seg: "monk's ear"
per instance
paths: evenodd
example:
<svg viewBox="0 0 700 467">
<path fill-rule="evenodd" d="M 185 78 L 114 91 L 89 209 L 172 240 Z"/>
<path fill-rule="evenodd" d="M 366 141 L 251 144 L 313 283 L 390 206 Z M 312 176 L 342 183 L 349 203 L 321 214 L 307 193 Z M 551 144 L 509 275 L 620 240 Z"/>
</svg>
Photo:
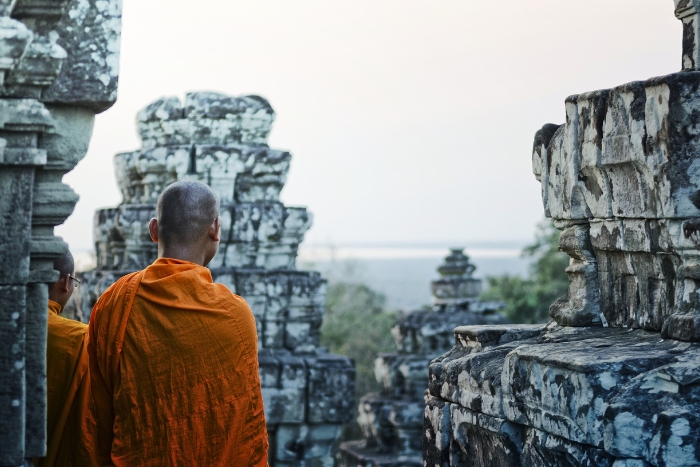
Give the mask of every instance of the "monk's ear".
<svg viewBox="0 0 700 467">
<path fill-rule="evenodd" d="M 158 228 L 158 222 L 156 218 L 152 218 L 149 223 L 149 231 L 152 241 L 156 243 L 159 241 Z"/>
<path fill-rule="evenodd" d="M 56 283 L 58 288 L 61 293 L 68 293 L 69 291 L 69 281 L 72 280 L 68 275 L 61 275 Z"/>
<path fill-rule="evenodd" d="M 210 237 L 212 241 L 219 242 L 220 240 L 220 217 L 217 217 L 212 223 L 209 228 L 209 237 Z"/>
</svg>

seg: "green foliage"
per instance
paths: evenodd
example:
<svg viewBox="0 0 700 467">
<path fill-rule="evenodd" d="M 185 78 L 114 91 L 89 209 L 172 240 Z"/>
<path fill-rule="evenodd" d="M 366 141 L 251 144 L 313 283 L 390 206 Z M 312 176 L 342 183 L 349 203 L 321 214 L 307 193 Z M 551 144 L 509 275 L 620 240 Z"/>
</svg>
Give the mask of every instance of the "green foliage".
<svg viewBox="0 0 700 467">
<path fill-rule="evenodd" d="M 335 353 L 347 356 L 355 360 L 356 366 L 356 394 L 358 398 L 368 392 L 380 390 L 379 386 L 374 376 L 374 362 L 378 353 L 394 350 L 395 346 L 391 332 L 391 328 L 395 320 L 395 314 L 384 311 L 385 297 L 361 283 L 330 281 L 328 287 L 326 312 L 321 330 L 321 343 Z"/>
<path fill-rule="evenodd" d="M 549 306 L 558 298 L 566 294 L 568 287 L 568 279 L 564 269 L 569 265 L 569 257 L 558 249 L 559 232 L 548 219 L 538 224 L 535 236 L 535 242 L 523 249 L 522 256 L 533 258 L 528 277 L 524 278 L 517 276 L 506 275 L 495 277 L 487 277 L 489 289 L 481 296 L 485 300 L 496 300 L 506 302 L 507 306 L 504 312 L 514 323 L 541 323 L 549 320 Z"/>
</svg>

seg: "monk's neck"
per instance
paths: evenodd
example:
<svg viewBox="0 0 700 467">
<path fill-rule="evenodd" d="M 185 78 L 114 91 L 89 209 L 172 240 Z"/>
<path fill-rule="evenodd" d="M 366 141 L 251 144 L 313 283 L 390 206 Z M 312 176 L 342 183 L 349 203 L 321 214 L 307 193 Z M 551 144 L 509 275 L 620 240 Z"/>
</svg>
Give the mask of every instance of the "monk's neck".
<svg viewBox="0 0 700 467">
<path fill-rule="evenodd" d="M 158 258 L 171 258 L 189 262 L 204 266 L 206 261 L 206 252 L 198 251 L 192 249 L 180 247 L 161 247 L 159 244 L 158 254 Z"/>
</svg>

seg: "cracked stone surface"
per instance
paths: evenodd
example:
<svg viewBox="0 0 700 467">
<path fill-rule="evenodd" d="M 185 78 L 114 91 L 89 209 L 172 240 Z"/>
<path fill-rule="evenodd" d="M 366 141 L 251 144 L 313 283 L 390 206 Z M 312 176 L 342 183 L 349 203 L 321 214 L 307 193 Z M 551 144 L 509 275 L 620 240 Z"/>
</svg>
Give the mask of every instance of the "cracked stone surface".
<svg viewBox="0 0 700 467">
<path fill-rule="evenodd" d="M 397 346 L 398 352 L 379 354 L 375 362 L 375 375 L 382 388 L 382 392 L 365 394 L 360 401 L 357 420 L 364 434 L 364 439 L 341 444 L 338 456 L 338 465 L 342 467 L 405 467 L 422 466 L 421 453 L 423 446 L 424 395 L 428 386 L 427 368 L 433 359 L 452 347 L 454 327 L 461 323 L 484 324 L 502 324 L 508 321 L 498 312 L 503 306 L 502 302 L 480 302 L 477 298 L 481 291 L 481 280 L 472 277 L 475 268 L 461 249 L 453 249 L 438 270 L 440 277 L 430 283 L 434 304 L 432 308 L 414 311 L 397 320 L 392 330 Z"/>
<path fill-rule="evenodd" d="M 561 231 L 559 246 L 570 256 L 568 293 L 550 305 L 551 323 L 539 326 L 507 325 L 456 327 L 452 349 L 430 362 L 430 381 L 424 412 L 424 466 L 558 466 L 663 467 L 700 465 L 700 311 L 697 300 L 700 277 L 700 73 L 697 66 L 700 1 L 676 0 L 676 16 L 684 22 L 683 72 L 566 98 L 564 125 L 546 124 L 536 133 L 532 159 L 534 176 L 541 182 L 544 211 Z"/>
<path fill-rule="evenodd" d="M 46 350 L 48 283 L 57 279 L 52 262 L 67 250 L 67 245 L 52 233 L 54 226 L 62 224 L 73 210 L 79 196 L 61 178 L 85 156 L 91 135 L 95 114 L 110 107 L 115 102 L 118 72 L 121 16 L 121 0 L 20 0 L 1 2 L 0 7 L 0 239 L 0 383 L 0 466 L 25 465 L 25 460 L 46 455 Z M 109 74 L 109 79 L 100 81 L 100 75 Z"/>
<path fill-rule="evenodd" d="M 100 209 L 95 214 L 94 223 L 97 269 L 83 274 L 84 283 L 74 305 L 77 316 L 87 322 L 93 305 L 102 292 L 123 275 L 146 267 L 157 258 L 157 245 L 150 240 L 147 223 L 155 214 L 157 198 L 167 185 L 181 179 L 197 180 L 209 185 L 220 196 L 222 232 L 218 253 L 209 265 L 214 279 L 246 299 L 255 317 L 259 342 L 259 366 L 270 444 L 270 465 L 274 467 L 332 466 L 342 425 L 351 420 L 354 412 L 354 364 L 347 358 L 331 354 L 318 346 L 325 305 L 326 282 L 317 272 L 299 271 L 295 267 L 298 248 L 312 222 L 312 215 L 304 208 L 284 206 L 278 198 L 285 183 L 291 159 L 290 152 L 268 148 L 267 140 L 275 115 L 268 102 L 260 96 L 233 97 L 210 92 L 188 93 L 183 104 L 175 97 L 159 99 L 138 113 L 137 122 L 143 149 L 115 155 L 115 172 L 124 200 L 118 207 Z"/>
</svg>

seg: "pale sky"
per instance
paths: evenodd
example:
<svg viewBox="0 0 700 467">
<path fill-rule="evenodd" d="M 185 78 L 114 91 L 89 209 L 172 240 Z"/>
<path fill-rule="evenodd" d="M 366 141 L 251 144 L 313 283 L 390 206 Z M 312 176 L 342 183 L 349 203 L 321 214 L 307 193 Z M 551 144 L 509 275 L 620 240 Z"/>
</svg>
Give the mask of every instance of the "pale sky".
<svg viewBox="0 0 700 467">
<path fill-rule="evenodd" d="M 292 167 L 281 199 L 288 205 L 306 206 L 316 216 L 306 243 L 373 243 L 394 244 L 529 240 L 543 214 L 539 186 L 530 169 L 533 134 L 545 123 L 563 123 L 566 96 L 679 71 L 681 62 L 681 23 L 674 18 L 672 0 L 493 0 L 489 1 L 405 0 L 197 0 L 124 0 L 119 98 L 114 107 L 98 116 L 88 156 L 64 179 L 81 197 L 73 216 L 56 230 L 75 251 L 92 249 L 92 215 L 96 208 L 116 205 L 121 201 L 112 166 L 115 153 L 139 148 L 134 118 L 138 110 L 160 97 L 201 90 L 217 91 L 232 95 L 257 94 L 267 97 L 277 114 L 269 146 L 292 151 Z"/>
</svg>

